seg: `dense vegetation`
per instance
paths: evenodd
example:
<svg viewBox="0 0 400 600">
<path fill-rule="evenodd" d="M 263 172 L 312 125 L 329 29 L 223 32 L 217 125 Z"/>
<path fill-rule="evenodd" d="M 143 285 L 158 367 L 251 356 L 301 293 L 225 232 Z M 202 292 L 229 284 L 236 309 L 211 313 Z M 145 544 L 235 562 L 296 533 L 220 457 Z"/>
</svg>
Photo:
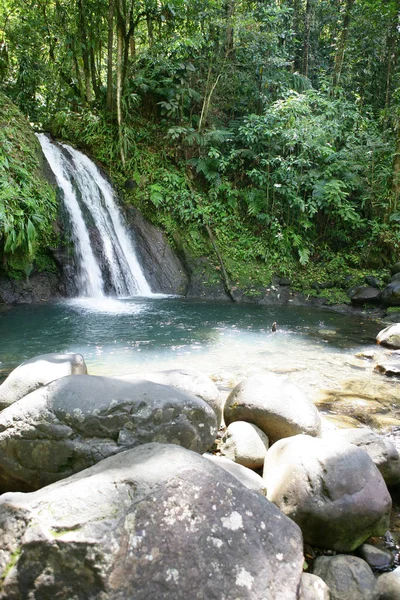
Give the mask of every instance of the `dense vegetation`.
<svg viewBox="0 0 400 600">
<path fill-rule="evenodd" d="M 287 275 L 304 287 L 314 279 L 332 278 L 338 286 L 352 269 L 382 269 L 400 256 L 400 82 L 398 58 L 400 43 L 398 0 L 286 0 L 274 3 L 240 0 L 159 1 L 151 0 L 39 0 L 33 1 L 5 0 L 0 9 L 0 73 L 2 89 L 38 129 L 42 128 L 89 151 L 111 172 L 127 202 L 135 202 L 152 220 L 164 228 L 173 243 L 185 245 L 193 256 L 209 255 L 218 272 L 225 271 L 228 279 L 252 289 L 269 282 L 272 273 Z M 15 240 L 23 240 L 29 255 L 32 233 L 49 222 L 38 217 L 51 214 L 33 200 L 35 210 L 7 200 L 14 220 Z M 0 205 L 0 223 L 4 256 L 12 254 L 18 246 L 10 239 L 9 221 Z"/>
</svg>

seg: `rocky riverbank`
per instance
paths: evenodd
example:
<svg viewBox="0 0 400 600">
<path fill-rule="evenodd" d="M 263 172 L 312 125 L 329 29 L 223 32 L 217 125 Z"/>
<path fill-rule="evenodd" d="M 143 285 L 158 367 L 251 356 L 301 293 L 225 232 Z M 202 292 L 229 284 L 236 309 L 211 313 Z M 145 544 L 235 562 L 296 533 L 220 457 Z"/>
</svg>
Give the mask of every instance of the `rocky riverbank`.
<svg viewBox="0 0 400 600">
<path fill-rule="evenodd" d="M 191 371 L 154 372 L 117 378 L 88 375 L 83 357 L 69 354 L 37 356 L 14 370 L 0 388 L 0 488 L 0 530 L 4 541 L 0 550 L 0 598 L 61 598 L 123 599 L 128 598 L 279 600 L 336 599 L 345 600 L 398 598 L 400 593 L 399 546 L 389 533 L 391 506 L 400 484 L 400 456 L 391 441 L 366 427 L 335 429 L 317 409 L 313 401 L 284 376 L 266 372 L 242 381 L 225 397 L 207 376 Z M 398 348 L 398 324 L 379 336 L 379 341 Z"/>
</svg>

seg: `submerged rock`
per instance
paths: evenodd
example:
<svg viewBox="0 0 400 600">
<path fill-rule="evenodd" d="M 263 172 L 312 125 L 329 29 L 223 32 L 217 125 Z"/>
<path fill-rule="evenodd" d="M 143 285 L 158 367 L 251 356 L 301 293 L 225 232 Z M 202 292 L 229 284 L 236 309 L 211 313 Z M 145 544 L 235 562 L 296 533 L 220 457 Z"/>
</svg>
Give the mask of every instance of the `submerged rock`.
<svg viewBox="0 0 400 600">
<path fill-rule="evenodd" d="M 213 443 L 216 433 L 216 417 L 211 407 L 199 398 L 171 387 L 145 381 L 128 382 L 106 377 L 79 375 L 59 379 L 29 394 L 0 413 L 0 491 L 27 491 L 34 490 L 84 469 L 109 456 L 135 446 L 153 441 L 180 445 L 200 453 L 206 452 Z"/>
<path fill-rule="evenodd" d="M 366 452 L 354 445 L 345 442 L 335 445 L 326 440 L 303 435 L 299 435 L 278 441 L 268 450 L 265 462 L 263 475 L 267 488 L 267 498 L 276 504 L 282 512 L 294 520 L 302 530 L 305 542 L 320 547 L 349 553 L 356 548 L 371 535 L 382 535 L 388 529 L 391 506 L 391 498 L 381 474 Z"/>
<path fill-rule="evenodd" d="M 174 445 L 148 444 L 109 458 L 87 470 L 31 494 L 9 493 L 0 498 L 0 535 L 3 542 L 0 554 L 1 599 L 38 598 L 56 598 L 60 600 L 124 600 L 128 599 L 197 600 L 297 600 L 303 564 L 302 540 L 299 528 L 266 499 L 242 486 L 236 479 L 201 456 Z"/>
<path fill-rule="evenodd" d="M 52 353 L 37 356 L 23 363 L 13 370 L 0 387 L 0 411 L 38 388 L 58 379 L 68 375 L 87 374 L 87 369 L 84 359 L 80 354 L 66 353 L 68 354 Z"/>
<path fill-rule="evenodd" d="M 254 424 L 258 427 L 273 441 L 302 433 L 318 436 L 321 432 L 321 421 L 319 413 L 312 401 L 298 387 L 283 376 L 279 376 L 273 373 L 252 376 L 237 385 L 227 398 L 224 409 L 224 418 L 227 425 L 235 421 L 246 421 Z"/>
</svg>

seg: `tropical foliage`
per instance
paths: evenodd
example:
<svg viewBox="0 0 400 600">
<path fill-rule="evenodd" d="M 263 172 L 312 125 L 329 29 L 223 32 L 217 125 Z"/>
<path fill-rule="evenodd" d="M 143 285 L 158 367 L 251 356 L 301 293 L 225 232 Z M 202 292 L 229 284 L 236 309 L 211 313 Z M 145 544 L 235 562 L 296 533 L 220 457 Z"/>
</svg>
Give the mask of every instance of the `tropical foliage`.
<svg viewBox="0 0 400 600">
<path fill-rule="evenodd" d="M 122 188 L 127 179 L 135 182 L 125 200 L 136 203 L 176 241 L 179 237 L 195 254 L 214 253 L 217 245 L 234 280 L 244 264 L 264 282 L 278 266 L 281 273 L 293 273 L 317 261 L 332 262 L 338 253 L 342 258 L 337 264 L 361 267 L 386 265 L 400 255 L 400 140 L 399 9 L 397 0 L 286 0 L 269 4 L 258 0 L 166 0 L 78 0 L 72 3 L 65 0 L 4 0 L 0 12 L 0 75 L 3 89 L 37 128 L 43 128 L 86 149 L 100 160 Z M 41 231 L 43 215 L 37 195 L 24 189 L 24 177 L 16 172 L 11 181 L 8 173 L 1 193 L 8 203 L 7 219 L 0 208 L 5 254 L 24 246 L 30 253 L 35 232 Z M 16 199 L 23 188 L 24 206 Z"/>
</svg>

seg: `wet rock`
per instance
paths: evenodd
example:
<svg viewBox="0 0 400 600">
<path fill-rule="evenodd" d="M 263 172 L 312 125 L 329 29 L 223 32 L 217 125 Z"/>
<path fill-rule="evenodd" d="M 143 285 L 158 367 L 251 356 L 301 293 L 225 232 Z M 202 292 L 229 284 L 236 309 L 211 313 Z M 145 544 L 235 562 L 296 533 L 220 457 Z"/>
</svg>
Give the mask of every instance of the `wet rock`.
<svg viewBox="0 0 400 600">
<path fill-rule="evenodd" d="M 400 323 L 396 323 L 389 326 L 379 332 L 376 338 L 377 343 L 390 348 L 396 349 L 400 349 Z"/>
<path fill-rule="evenodd" d="M 282 512 L 294 520 L 302 530 L 305 542 L 309 544 L 342 552 L 350 552 L 372 535 L 382 535 L 388 528 L 391 505 L 391 498 L 381 474 L 367 453 L 353 444 L 343 443 L 337 446 L 325 440 L 302 435 L 277 441 L 268 451 L 265 460 L 263 477 L 267 487 L 267 498 L 276 504 Z"/>
<path fill-rule="evenodd" d="M 362 559 L 366 561 L 369 566 L 373 569 L 377 569 L 388 568 L 393 564 L 393 557 L 391 552 L 382 550 L 370 544 L 365 544 L 361 545 L 358 551 Z"/>
<path fill-rule="evenodd" d="M 222 455 L 239 464 L 252 469 L 262 468 L 269 443 L 268 437 L 256 425 L 243 421 L 235 421 L 229 425 L 221 441 L 220 450 Z"/>
<path fill-rule="evenodd" d="M 128 382 L 106 377 L 82 375 L 71 375 L 57 380 L 29 394 L 0 413 L 0 491 L 29 491 L 42 487 L 86 468 L 113 454 L 153 441 L 180 445 L 200 453 L 210 448 L 216 436 L 216 417 L 211 407 L 199 398 L 171 387 L 145 381 Z"/>
<path fill-rule="evenodd" d="M 392 442 L 384 437 L 379 435 L 370 429 L 365 428 L 354 428 L 342 429 L 331 432 L 324 435 L 324 439 L 333 443 L 339 444 L 344 441 L 355 445 L 365 450 L 376 465 L 388 486 L 395 485 L 400 482 L 400 457 L 396 448 Z"/>
<path fill-rule="evenodd" d="M 367 285 L 371 287 L 379 288 L 380 286 L 378 279 L 376 277 L 367 275 L 368 276 L 365 276 L 364 280 Z"/>
<path fill-rule="evenodd" d="M 380 575 L 377 581 L 377 586 L 378 600 L 399 600 L 400 596 L 400 567 L 397 567 L 394 571 Z"/>
<path fill-rule="evenodd" d="M 207 375 L 193 369 L 175 369 L 155 372 L 145 372 L 138 375 L 132 374 L 120 376 L 118 379 L 129 381 L 135 381 L 138 379 L 143 379 L 164 385 L 168 385 L 199 397 L 212 407 L 217 417 L 217 427 L 219 428 L 221 422 L 223 409 L 223 399 L 217 387 Z"/>
<path fill-rule="evenodd" d="M 222 456 L 218 456 L 210 454 L 204 454 L 203 456 L 225 470 L 230 473 L 244 485 L 251 490 L 266 496 L 266 489 L 265 482 L 262 477 L 250 469 L 234 462 L 231 460 Z"/>
<path fill-rule="evenodd" d="M 44 301 L 55 298 L 60 298 L 64 296 L 63 290 L 59 288 L 61 284 L 58 275 L 54 273 L 35 273 L 30 276 L 28 280 L 22 280 L 8 279 L 5 277 L 0 277 L 0 303 L 11 304 L 29 304 Z"/>
<path fill-rule="evenodd" d="M 299 600 L 330 600 L 330 594 L 329 589 L 325 582 L 319 577 L 313 574 L 309 573 L 303 573 L 302 577 L 300 595 Z"/>
<path fill-rule="evenodd" d="M 157 228 L 144 218 L 140 211 L 134 207 L 129 206 L 127 216 L 128 222 L 134 233 L 136 242 L 135 249 L 138 255 L 140 263 L 145 273 L 146 278 L 153 292 L 158 292 L 170 294 L 185 294 L 188 286 L 188 277 L 185 267 L 176 252 L 171 248 L 165 235 L 161 230 Z"/>
<path fill-rule="evenodd" d="M 400 282 L 400 272 L 399 272 L 395 274 L 391 277 L 391 282 Z"/>
<path fill-rule="evenodd" d="M 87 369 L 84 359 L 80 354 L 66 353 L 68 354 L 51 353 L 37 356 L 23 363 L 13 370 L 0 387 L 0 408 L 1 410 L 25 396 L 36 389 L 55 380 L 68 375 L 87 374 Z"/>
<path fill-rule="evenodd" d="M 318 436 L 321 431 L 321 421 L 320 416 L 313 402 L 295 385 L 285 377 L 276 375 L 272 372 L 260 375 L 255 375 L 245 380 L 235 387 L 227 398 L 224 409 L 224 418 L 227 425 L 235 421 L 246 421 L 254 424 L 264 432 L 270 440 L 276 440 L 301 433 Z"/>
<path fill-rule="evenodd" d="M 375 367 L 375 370 L 385 375 L 390 376 L 400 376 L 400 360 L 396 361 L 379 361 Z"/>
<path fill-rule="evenodd" d="M 398 273 L 400 273 L 400 261 L 398 262 L 397 262 L 392 266 L 391 266 L 390 270 L 392 275 L 394 275 Z"/>
<path fill-rule="evenodd" d="M 382 300 L 383 304 L 387 307 L 394 306 L 400 306 L 400 281 L 393 281 L 386 286 L 382 292 Z"/>
<path fill-rule="evenodd" d="M 87 470 L 37 492 L 28 494 L 10 493 L 0 498 L 0 534 L 3 542 L 0 554 L 1 598 L 11 600 L 19 598 L 56 598 L 60 600 L 125 600 L 134 596 L 135 600 L 159 599 L 166 600 L 187 600 L 195 597 L 199 600 L 264 600 L 297 600 L 303 562 L 301 533 L 297 526 L 260 495 L 250 491 L 229 474 L 201 456 L 174 445 L 148 444 L 109 458 Z"/>
<path fill-rule="evenodd" d="M 368 286 L 358 286 L 349 290 L 348 294 L 352 303 L 356 305 L 369 304 L 375 304 L 380 302 L 381 296 L 381 292 L 376 287 Z"/>
<path fill-rule="evenodd" d="M 313 573 L 319 576 L 329 587 L 331 600 L 378 600 L 377 588 L 375 579 L 371 569 L 366 562 L 357 557 L 351 556 L 338 555 L 336 556 L 322 556 L 317 558 L 314 564 Z"/>
</svg>

